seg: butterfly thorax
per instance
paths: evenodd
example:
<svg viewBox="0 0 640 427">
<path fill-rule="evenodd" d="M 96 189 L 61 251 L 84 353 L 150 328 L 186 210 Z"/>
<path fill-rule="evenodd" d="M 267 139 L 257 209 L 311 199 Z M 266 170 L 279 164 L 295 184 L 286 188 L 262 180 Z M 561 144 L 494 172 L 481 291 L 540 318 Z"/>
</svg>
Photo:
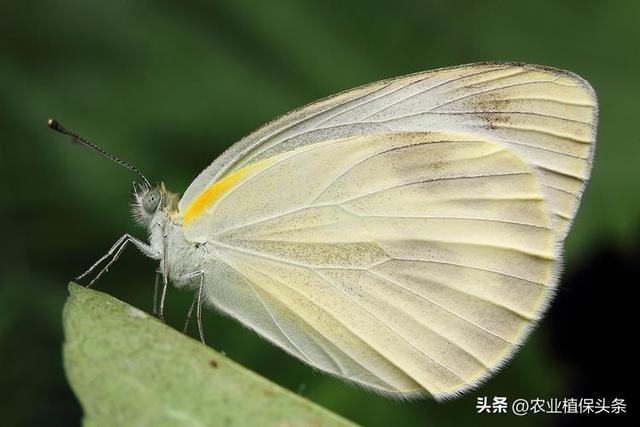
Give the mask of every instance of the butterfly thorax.
<svg viewBox="0 0 640 427">
<path fill-rule="evenodd" d="M 165 271 L 165 263 L 169 278 L 178 288 L 192 283 L 181 278 L 201 269 L 205 255 L 203 247 L 186 239 L 182 230 L 182 217 L 178 208 L 179 195 L 166 189 L 164 183 L 160 183 L 155 188 L 134 187 L 132 206 L 133 216 L 139 224 L 146 227 L 149 235 L 149 244 L 153 251 L 153 258 L 160 261 L 160 271 Z"/>
</svg>

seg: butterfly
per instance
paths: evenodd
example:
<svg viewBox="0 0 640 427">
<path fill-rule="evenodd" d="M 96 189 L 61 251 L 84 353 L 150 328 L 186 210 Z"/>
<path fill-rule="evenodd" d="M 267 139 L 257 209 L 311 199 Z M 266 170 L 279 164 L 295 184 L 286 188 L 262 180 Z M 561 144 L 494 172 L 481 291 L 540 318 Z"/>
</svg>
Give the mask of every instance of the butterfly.
<svg viewBox="0 0 640 427">
<path fill-rule="evenodd" d="M 118 257 L 129 242 L 160 263 L 162 286 L 158 313 L 162 317 L 167 284 L 194 289 L 195 296 L 187 319 L 195 309 L 202 339 L 201 311 L 204 304 L 231 316 L 289 354 L 322 371 L 390 397 L 454 397 L 474 387 L 497 371 L 518 349 L 551 302 L 560 276 L 562 246 L 574 217 L 592 165 L 597 127 L 597 100 L 591 85 L 577 75 L 551 67 L 494 61 L 444 68 L 372 83 L 325 98 L 279 117 L 230 147 L 193 181 L 181 197 L 148 181 L 140 171 L 51 120 L 48 125 L 134 171 L 140 178 L 133 191 L 133 216 L 148 229 L 149 242 L 125 234 L 82 278 L 106 262 L 97 279 Z"/>
</svg>

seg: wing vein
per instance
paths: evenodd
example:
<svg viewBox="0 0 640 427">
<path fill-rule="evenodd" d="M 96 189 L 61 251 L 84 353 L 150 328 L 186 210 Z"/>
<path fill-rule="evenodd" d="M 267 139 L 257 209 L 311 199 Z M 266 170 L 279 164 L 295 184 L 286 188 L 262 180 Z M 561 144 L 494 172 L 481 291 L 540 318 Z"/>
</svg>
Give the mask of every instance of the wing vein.
<svg viewBox="0 0 640 427">
<path fill-rule="evenodd" d="M 548 227 L 529 223 L 525 223 L 514 221 L 487 218 L 477 217 L 463 217 L 441 216 L 419 215 L 399 215 L 377 214 L 359 214 L 341 205 L 338 205 L 347 212 L 356 216 L 364 218 L 383 218 L 406 219 L 433 219 L 456 220 L 462 220 L 486 222 L 491 222 L 509 224 L 530 227 L 540 229 L 549 230 Z M 293 231 L 299 230 L 297 229 Z"/>
<path fill-rule="evenodd" d="M 229 265 L 229 267 L 235 270 L 245 281 L 256 296 L 264 308 L 275 325 L 281 333 L 291 344 L 300 354 L 307 363 L 312 364 L 311 360 L 302 349 L 300 349 L 297 345 L 282 328 L 277 320 L 262 297 L 257 291 L 251 283 L 251 281 L 244 276 L 241 272 Z"/>
<path fill-rule="evenodd" d="M 593 108 L 594 106 L 593 104 L 573 101 L 564 100 L 550 97 L 534 96 L 529 97 L 515 97 L 509 98 L 509 101 L 538 101 L 554 103 L 570 106 L 577 107 Z"/>
<path fill-rule="evenodd" d="M 568 157 L 583 160 L 587 160 L 588 156 L 583 157 L 556 150 L 554 150 L 540 146 L 536 145 L 528 144 L 521 141 L 517 141 L 509 139 L 501 138 L 493 138 L 497 141 L 501 141 L 507 144 L 516 145 L 527 147 L 533 149 L 549 152 Z M 502 127 L 499 124 L 498 127 Z"/>
<path fill-rule="evenodd" d="M 307 115 L 300 119 L 278 129 L 271 133 L 260 138 L 253 146 L 256 147 L 263 145 L 265 141 L 266 141 L 301 123 L 318 116 L 330 110 L 331 109 L 324 109 Z M 360 100 L 370 95 L 383 90 L 389 86 L 390 82 L 388 82 L 380 88 L 356 97 L 336 106 L 332 107 L 334 108 Z M 321 102 L 328 98 L 325 98 L 307 105 L 306 107 L 312 106 Z M 289 139 L 296 137 L 301 134 L 294 134 Z M 276 146 L 284 141 L 281 141 L 270 147 Z M 280 118 L 276 118 L 271 122 L 274 122 Z M 264 151 L 258 151 L 258 154 Z M 292 112 L 298 111 L 296 109 Z M 287 113 L 291 115 L 291 112 Z"/>
<path fill-rule="evenodd" d="M 265 172 L 285 161 L 307 152 L 319 149 L 322 147 L 314 146 L 307 146 L 300 150 L 284 153 L 281 158 L 274 162 L 269 164 L 248 177 L 224 193 L 217 199 L 216 203 L 220 203 L 240 188 L 247 184 L 257 177 L 261 175 Z M 326 144 L 335 144 L 339 142 L 339 140 L 335 140 L 331 141 L 326 141 Z"/>
<path fill-rule="evenodd" d="M 438 140 L 440 141 L 429 141 L 391 148 L 380 151 L 372 154 L 359 160 L 358 162 L 352 164 L 342 172 L 333 178 L 331 180 L 309 203 L 310 206 L 319 198 L 339 179 L 344 176 L 358 166 L 373 158 L 383 154 L 403 149 L 416 147 L 417 146 L 421 146 L 434 144 L 447 144 L 455 141 Z M 456 141 L 454 142 L 471 143 L 480 142 L 482 141 Z M 498 152 L 494 152 L 485 156 L 489 156 Z M 484 156 L 472 157 L 476 159 Z"/>
<path fill-rule="evenodd" d="M 371 117 L 396 105 L 406 101 L 411 98 L 425 94 L 436 88 L 442 87 L 454 82 L 467 78 L 490 73 L 499 70 L 507 69 L 509 67 L 505 67 L 501 68 L 493 68 L 488 70 L 484 70 L 479 72 L 456 77 L 452 79 L 445 81 L 415 93 L 389 104 L 378 110 L 362 118 L 363 120 Z M 522 70 L 518 70 L 513 73 L 505 76 L 498 76 L 495 78 L 483 80 L 482 83 L 498 80 L 520 74 L 526 72 Z M 412 84 L 425 81 L 425 79 L 420 80 Z M 408 85 L 404 87 L 410 87 Z"/>
<path fill-rule="evenodd" d="M 342 376 L 349 379 L 349 375 L 340 362 L 334 358 L 321 342 L 317 341 L 312 335 L 307 335 L 310 339 L 314 341 L 327 357 L 331 360 Z M 261 270 L 257 269 L 254 267 L 248 267 L 286 286 L 308 300 L 316 307 L 321 308 L 292 287 Z M 294 313 L 296 317 L 313 329 L 321 336 L 329 341 L 331 341 L 313 325 L 305 319 L 296 313 Z M 246 282 L 250 281 L 241 272 L 232 265 L 233 263 L 226 260 L 224 263 L 238 273 Z M 283 301 L 283 300 L 273 293 L 263 289 L 266 292 L 285 306 L 290 309 L 290 306 Z M 338 345 L 334 344 L 345 356 L 363 368 L 366 369 L 344 351 Z M 376 375 L 379 380 L 391 388 L 391 385 Z M 311 363 L 311 359 L 305 355 L 307 359 L 307 363 Z M 284 333 L 279 325 L 274 322 L 279 329 Z M 291 343 L 292 341 L 287 335 L 287 338 Z M 272 320 L 276 318 L 271 314 Z M 265 304 L 261 301 L 263 305 Z"/>
<path fill-rule="evenodd" d="M 554 169 L 548 166 L 539 164 L 540 163 L 531 162 L 531 164 L 535 167 L 539 169 L 545 170 L 545 171 L 561 175 L 565 177 L 570 178 L 584 182 L 585 180 L 584 178 L 575 174 L 571 174 L 571 173 Z"/>
<path fill-rule="evenodd" d="M 510 125 L 501 123 L 497 126 L 504 129 L 511 129 L 522 132 L 537 133 L 571 141 L 576 143 L 585 144 L 591 144 L 591 139 L 582 139 L 577 137 L 564 134 L 545 129 L 531 127 Z"/>
<path fill-rule="evenodd" d="M 558 116 L 553 115 L 527 111 L 513 111 L 491 110 L 479 110 L 477 111 L 424 111 L 405 116 L 406 117 L 411 117 L 425 114 L 432 115 L 483 115 L 488 114 L 511 115 L 529 115 L 539 117 L 554 119 L 587 126 L 592 128 L 594 123 L 585 121 Z M 513 99 L 505 99 L 505 101 L 510 101 Z"/>
<path fill-rule="evenodd" d="M 442 107 L 459 101 L 465 99 L 475 96 L 485 94 L 499 90 L 528 85 L 535 84 L 540 84 L 544 83 L 555 84 L 565 86 L 553 80 L 536 80 L 534 81 L 522 82 L 509 85 L 501 86 L 480 91 L 469 94 L 456 98 L 449 100 L 429 109 L 428 111 L 434 111 Z"/>
<path fill-rule="evenodd" d="M 433 259 L 428 260 L 424 259 L 412 258 L 395 257 L 391 260 L 386 260 L 374 265 L 373 265 L 368 268 L 373 268 L 395 260 L 400 261 L 418 262 L 440 264 L 469 269 L 491 273 L 519 280 L 535 285 L 545 287 L 549 287 L 544 283 L 535 281 L 521 277 L 516 275 L 510 274 L 495 270 L 474 266 L 468 265 Z"/>
<path fill-rule="evenodd" d="M 345 109 L 337 112 L 324 120 L 316 123 L 315 127 L 318 128 L 322 125 L 333 119 L 354 109 L 375 101 L 381 98 L 388 96 L 401 90 L 409 87 L 413 85 L 421 82 L 426 79 L 422 79 L 411 83 L 407 85 L 401 85 L 388 92 L 381 94 L 370 99 L 368 99 L 358 104 L 356 104 Z M 390 85 L 386 85 L 383 89 L 385 89 Z"/>
<path fill-rule="evenodd" d="M 380 319 L 364 306 L 360 303 L 356 301 L 353 297 L 330 281 L 314 268 L 310 269 L 319 277 L 330 285 L 339 292 L 343 294 L 355 305 L 359 307 L 366 312 L 381 325 L 414 349 L 437 365 L 439 366 L 464 383 L 466 383 L 466 381 L 456 373 L 446 366 L 436 360 L 417 347 L 403 336 Z M 407 375 L 413 379 L 414 377 L 407 372 Z M 405 369 L 400 368 L 405 372 Z"/>
<path fill-rule="evenodd" d="M 488 174 L 468 175 L 436 178 L 420 180 L 404 183 L 372 191 L 338 202 L 339 203 L 343 203 L 353 201 L 365 197 L 386 191 L 407 186 L 424 183 L 431 182 L 445 181 L 463 179 L 469 179 L 493 177 L 502 176 L 506 176 L 529 175 L 529 172 L 511 172 L 507 173 Z"/>
<path fill-rule="evenodd" d="M 278 279 L 260 270 L 254 269 L 284 285 L 291 290 L 307 300 L 312 304 L 334 319 L 341 325 L 350 332 L 366 343 L 369 347 L 392 365 L 395 366 L 409 377 L 412 378 L 410 374 L 406 372 L 403 368 L 396 364 L 381 352 L 366 339 L 351 328 L 345 323 L 336 317 L 325 308 L 320 305 L 315 303 L 313 300 L 285 282 Z M 377 378 L 382 382 L 390 387 L 390 389 L 394 389 L 394 387 L 374 372 L 365 367 L 338 346 L 335 346 L 358 365 Z M 322 336 L 329 340 L 328 338 L 312 325 L 305 320 L 306 323 Z M 260 257 L 260 255 L 239 251 L 251 256 L 255 256 Z M 274 259 L 274 261 L 281 261 L 283 260 Z M 233 250 L 236 248 L 228 248 Z"/>
<path fill-rule="evenodd" d="M 369 270 L 373 274 L 382 278 L 401 287 L 407 291 L 418 296 L 452 314 L 464 321 L 482 330 L 487 333 L 496 337 L 510 344 L 514 344 L 514 343 L 494 333 L 451 310 L 429 298 L 428 297 L 417 292 L 386 276 Z M 480 300 L 489 304 L 508 311 L 516 315 L 526 321 L 531 321 L 533 318 L 519 311 L 500 303 L 451 286 L 443 282 L 430 280 L 428 281 L 439 286 L 448 288 L 455 292 L 469 296 Z"/>
<path fill-rule="evenodd" d="M 514 343 L 500 336 L 473 322 L 450 309 L 440 304 L 428 297 L 419 293 L 384 275 L 368 270 L 369 273 L 379 278 L 399 287 L 405 291 L 441 309 L 483 332 L 501 340 L 509 344 L 514 344 Z M 470 355 L 486 368 L 491 368 L 463 347 L 453 341 L 449 338 L 436 331 L 432 328 L 412 316 L 420 324 L 453 344 L 464 352 Z M 526 320 L 531 320 L 507 307 L 491 302 L 492 304 L 510 311 L 516 314 Z M 458 290 L 449 286 L 438 283 L 437 284 L 457 291 Z M 467 294 L 472 296 L 477 298 L 475 295 Z"/>
<path fill-rule="evenodd" d="M 337 206 L 346 210 L 346 208 L 339 203 L 326 203 L 324 204 L 317 204 L 309 206 L 304 206 L 287 211 L 278 214 L 263 218 L 241 225 L 222 230 L 213 234 L 213 237 L 219 237 L 228 233 L 259 224 L 268 222 L 282 217 L 309 209 L 320 207 L 330 207 Z M 452 198 L 440 199 L 440 201 L 465 201 L 469 202 L 488 201 L 541 201 L 545 199 L 538 197 L 450 197 Z M 337 223 L 341 221 L 332 221 L 334 222 L 318 225 L 318 227 Z"/>
</svg>

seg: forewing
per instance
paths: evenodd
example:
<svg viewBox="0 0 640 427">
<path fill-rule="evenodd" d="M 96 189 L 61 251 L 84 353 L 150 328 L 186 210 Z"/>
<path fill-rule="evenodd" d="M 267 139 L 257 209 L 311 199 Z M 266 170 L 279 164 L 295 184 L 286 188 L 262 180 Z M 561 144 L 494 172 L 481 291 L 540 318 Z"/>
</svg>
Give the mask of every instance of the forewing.
<svg viewBox="0 0 640 427">
<path fill-rule="evenodd" d="M 508 63 L 481 63 L 430 71 L 374 83 L 333 96 L 289 113 L 261 128 L 230 148 L 195 180 L 184 195 L 179 207 L 184 210 L 201 191 L 227 173 L 257 161 L 310 144 L 352 136 L 404 131 L 437 131 L 466 133 L 501 144 L 520 157 L 533 170 L 541 184 L 541 191 L 547 202 L 557 243 L 561 243 L 573 219 L 585 182 L 588 177 L 595 144 L 597 105 L 594 92 L 587 82 L 572 73 L 547 67 Z"/>
<path fill-rule="evenodd" d="M 529 166 L 504 145 L 468 135 L 418 132 L 377 134 L 319 142 L 284 151 L 232 172 L 194 199 L 183 228 L 188 239 L 209 243 L 213 261 L 207 266 L 207 300 L 295 356 L 322 370 L 383 393 L 406 396 L 428 393 L 439 398 L 454 395 L 476 384 L 498 366 L 522 340 L 552 290 L 555 261 L 554 238 L 537 176 Z"/>
</svg>

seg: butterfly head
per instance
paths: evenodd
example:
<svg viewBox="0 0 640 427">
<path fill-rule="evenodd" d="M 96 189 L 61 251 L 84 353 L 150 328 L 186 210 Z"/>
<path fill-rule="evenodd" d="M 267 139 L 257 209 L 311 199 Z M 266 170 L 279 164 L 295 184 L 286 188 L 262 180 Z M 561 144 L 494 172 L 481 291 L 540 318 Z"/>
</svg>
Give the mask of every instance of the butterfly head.
<svg viewBox="0 0 640 427">
<path fill-rule="evenodd" d="M 163 182 L 154 188 L 146 185 L 147 184 L 134 183 L 132 192 L 131 207 L 133 216 L 137 223 L 143 226 L 148 226 L 156 215 L 163 213 L 170 217 L 177 212 L 178 199 L 176 194 L 167 190 Z"/>
</svg>

